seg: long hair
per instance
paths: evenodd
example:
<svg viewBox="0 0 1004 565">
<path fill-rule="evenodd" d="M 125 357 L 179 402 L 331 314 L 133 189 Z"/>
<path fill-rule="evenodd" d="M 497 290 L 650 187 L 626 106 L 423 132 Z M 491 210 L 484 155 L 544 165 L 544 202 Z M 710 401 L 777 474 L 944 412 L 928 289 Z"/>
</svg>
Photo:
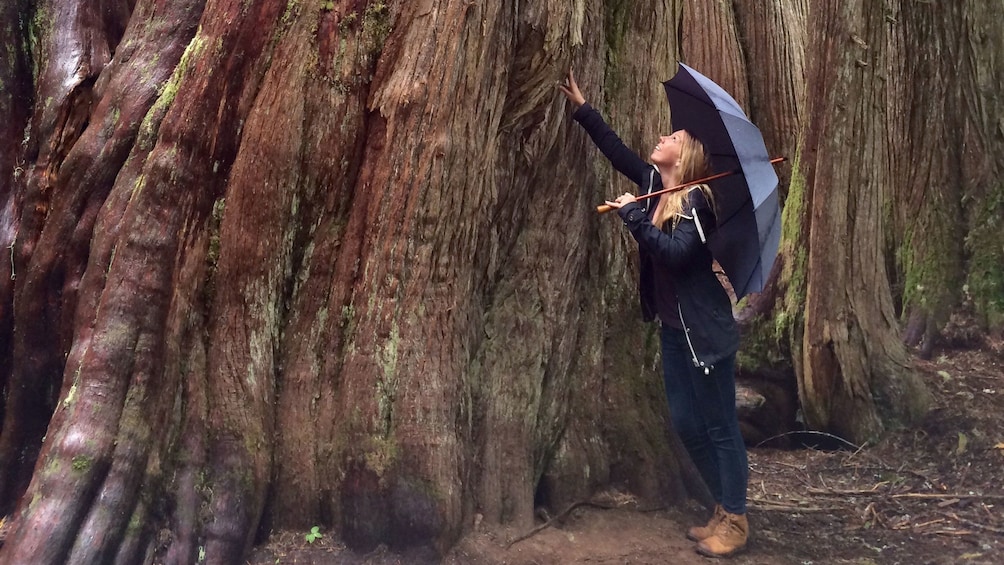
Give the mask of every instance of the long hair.
<svg viewBox="0 0 1004 565">
<path fill-rule="evenodd" d="M 703 143 L 687 131 L 681 147 L 680 163 L 678 167 L 680 184 L 685 184 L 696 179 L 702 178 L 710 175 L 711 169 L 710 161 Z M 653 224 L 662 229 L 667 220 L 672 219 L 671 227 L 675 228 L 680 216 L 687 212 L 684 208 L 689 193 L 694 187 L 683 189 L 661 195 L 653 217 Z M 703 191 L 709 202 L 713 205 L 712 192 L 706 184 L 695 186 Z"/>
</svg>

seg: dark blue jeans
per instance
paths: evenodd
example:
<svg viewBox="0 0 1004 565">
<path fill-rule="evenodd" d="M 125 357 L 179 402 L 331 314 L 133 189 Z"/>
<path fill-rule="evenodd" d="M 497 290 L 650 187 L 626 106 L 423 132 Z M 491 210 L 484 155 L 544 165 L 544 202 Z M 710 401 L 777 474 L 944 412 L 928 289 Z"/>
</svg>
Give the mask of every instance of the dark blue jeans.
<svg viewBox="0 0 1004 565">
<path fill-rule="evenodd" d="M 736 409 L 735 374 L 735 355 L 718 362 L 708 376 L 702 370 L 694 367 L 690 350 L 683 330 L 662 326 L 661 338 L 664 379 L 672 422 L 684 445 L 715 499 L 728 513 L 745 514 L 748 476 L 748 464 L 746 448 L 740 431 Z"/>
</svg>

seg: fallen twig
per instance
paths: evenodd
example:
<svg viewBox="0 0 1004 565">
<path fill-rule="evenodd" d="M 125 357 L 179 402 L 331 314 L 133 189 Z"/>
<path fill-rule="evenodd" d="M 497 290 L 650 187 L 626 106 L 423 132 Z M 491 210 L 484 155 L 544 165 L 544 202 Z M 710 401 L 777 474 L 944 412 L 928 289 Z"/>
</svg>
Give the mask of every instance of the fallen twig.
<svg viewBox="0 0 1004 565">
<path fill-rule="evenodd" d="M 970 530 L 934 530 L 929 532 L 924 532 L 925 534 L 932 535 L 944 535 L 957 536 L 972 535 L 978 533 Z"/>
<path fill-rule="evenodd" d="M 528 532 L 513 539 L 506 545 L 506 549 L 510 548 L 515 544 L 531 537 L 541 531 L 549 527 L 556 521 L 561 521 L 576 508 L 587 505 L 594 505 L 593 501 L 583 500 L 574 503 L 570 505 L 562 512 L 548 520 L 544 523 L 532 529 Z M 605 508 L 608 506 L 602 506 Z"/>
<path fill-rule="evenodd" d="M 778 465 L 790 468 L 801 471 L 806 471 L 806 464 L 798 465 L 784 462 L 780 461 L 773 461 L 769 463 L 772 465 Z M 759 470 L 754 468 L 753 471 L 755 472 L 766 473 L 766 471 Z"/>
<path fill-rule="evenodd" d="M 900 526 L 896 526 L 892 529 L 902 530 L 907 529 L 916 529 L 921 528 L 935 524 L 941 523 L 947 520 L 940 518 L 938 519 L 932 520 L 918 524 L 905 524 Z"/>
<path fill-rule="evenodd" d="M 841 510 L 837 507 L 806 506 L 794 505 L 764 501 L 758 502 L 747 502 L 747 508 L 762 511 L 776 511 L 797 513 L 800 512 L 833 512 Z"/>
<path fill-rule="evenodd" d="M 933 483 L 932 479 L 926 475 L 919 472 L 908 469 L 900 468 L 896 468 L 882 464 L 883 465 L 855 465 L 844 465 L 840 467 L 826 467 L 821 470 L 826 471 L 835 471 L 840 472 L 844 471 L 849 467 L 857 471 L 881 471 L 904 475 L 910 475 L 924 480 Z"/>
<path fill-rule="evenodd" d="M 886 518 L 878 512 L 875 508 L 875 503 L 873 502 L 866 507 L 865 512 L 865 516 L 870 513 L 873 521 L 880 526 L 889 529 L 889 524 Z"/>
<path fill-rule="evenodd" d="M 808 486 L 807 489 L 811 494 L 835 496 L 868 496 L 881 495 L 885 496 L 887 493 L 878 492 L 877 489 L 888 484 L 884 482 L 882 482 L 875 485 L 870 489 L 860 490 L 849 490 L 829 488 L 824 489 Z"/>
<path fill-rule="evenodd" d="M 893 498 L 904 498 L 927 499 L 950 499 L 955 498 L 960 499 L 981 499 L 1004 500 L 1004 494 L 999 495 L 995 494 L 983 495 L 974 494 L 970 495 L 954 493 L 946 493 L 942 494 L 932 493 L 901 493 L 890 495 Z"/>
<path fill-rule="evenodd" d="M 955 520 L 968 526 L 1004 535 L 1004 529 L 994 527 L 969 520 L 961 517 L 953 513 L 949 513 L 945 515 Z"/>
</svg>

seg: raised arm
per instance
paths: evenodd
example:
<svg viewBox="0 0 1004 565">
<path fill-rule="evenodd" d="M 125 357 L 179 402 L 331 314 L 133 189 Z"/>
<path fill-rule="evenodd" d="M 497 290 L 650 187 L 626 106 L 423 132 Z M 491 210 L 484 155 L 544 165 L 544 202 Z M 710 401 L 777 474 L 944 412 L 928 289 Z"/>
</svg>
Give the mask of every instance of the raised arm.
<svg viewBox="0 0 1004 565">
<path fill-rule="evenodd" d="M 627 147 L 613 130 L 609 126 L 598 111 L 591 107 L 585 100 L 574 78 L 574 73 L 570 69 L 566 83 L 558 87 L 566 97 L 576 108 L 572 117 L 584 128 L 598 148 L 611 163 L 615 169 L 623 174 L 639 186 L 646 186 L 652 166 L 646 162 L 636 153 Z"/>
</svg>

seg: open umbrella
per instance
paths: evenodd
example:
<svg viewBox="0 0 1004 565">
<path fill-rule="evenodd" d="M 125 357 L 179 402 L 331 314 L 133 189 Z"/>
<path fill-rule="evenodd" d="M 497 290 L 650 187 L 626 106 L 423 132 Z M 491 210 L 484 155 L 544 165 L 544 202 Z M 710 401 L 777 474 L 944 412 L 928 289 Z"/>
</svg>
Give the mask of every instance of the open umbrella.
<svg viewBox="0 0 1004 565">
<path fill-rule="evenodd" d="M 722 175 L 711 183 L 718 219 L 718 229 L 709 240 L 709 247 L 728 277 L 738 298 L 763 289 L 777 253 L 781 231 L 780 210 L 777 190 L 778 180 L 759 129 L 753 125 L 733 98 L 717 84 L 683 63 L 674 77 L 664 83 L 670 106 L 673 130 L 684 129 L 702 141 L 710 156 L 714 172 Z"/>
</svg>

